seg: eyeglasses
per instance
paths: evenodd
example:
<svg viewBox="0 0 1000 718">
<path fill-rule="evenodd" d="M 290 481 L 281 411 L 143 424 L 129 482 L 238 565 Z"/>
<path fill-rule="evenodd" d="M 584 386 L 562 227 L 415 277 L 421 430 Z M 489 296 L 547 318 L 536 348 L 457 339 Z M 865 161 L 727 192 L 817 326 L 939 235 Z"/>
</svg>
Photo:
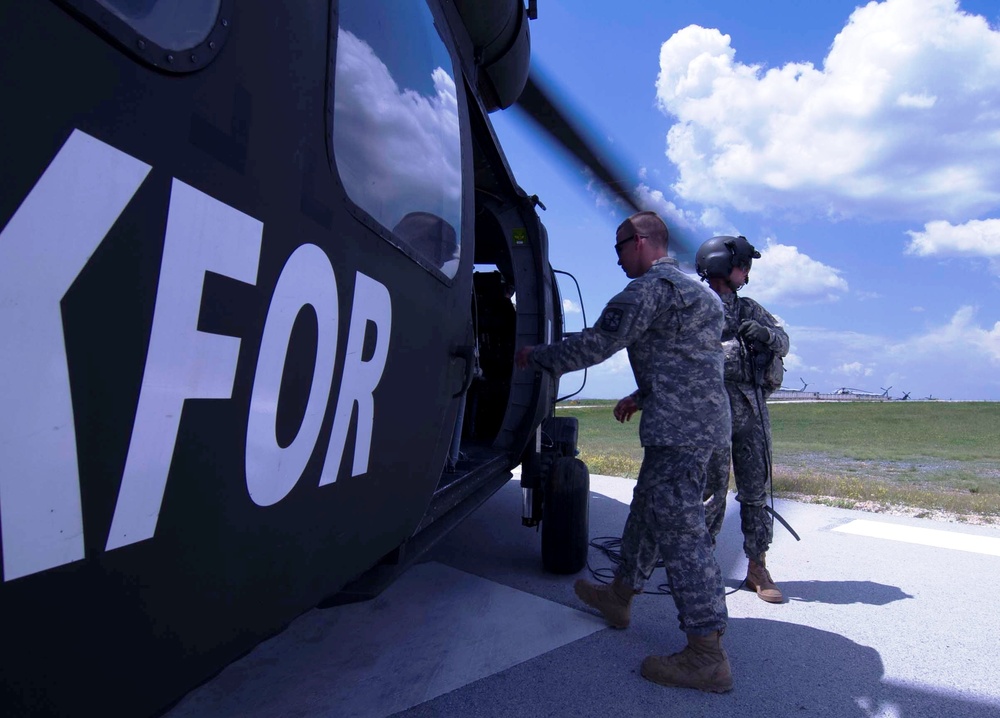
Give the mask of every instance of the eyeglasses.
<svg viewBox="0 0 1000 718">
<path fill-rule="evenodd" d="M 622 247 L 629 242 L 634 240 L 639 237 L 641 237 L 644 235 L 635 234 L 618 242 L 614 246 L 615 252 L 620 258 L 622 251 Z"/>
</svg>

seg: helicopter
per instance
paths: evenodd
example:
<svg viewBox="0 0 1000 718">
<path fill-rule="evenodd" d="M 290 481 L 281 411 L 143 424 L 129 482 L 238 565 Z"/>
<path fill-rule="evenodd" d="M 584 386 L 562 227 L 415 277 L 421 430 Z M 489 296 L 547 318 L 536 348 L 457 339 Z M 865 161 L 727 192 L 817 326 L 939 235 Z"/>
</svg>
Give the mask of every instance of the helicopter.
<svg viewBox="0 0 1000 718">
<path fill-rule="evenodd" d="M 780 391 L 791 393 L 804 393 L 809 385 L 804 379 L 800 378 L 800 380 L 802 383 L 802 387 L 798 389 L 781 386 Z"/>
<path fill-rule="evenodd" d="M 402 4 L 359 0 L 247 3 L 230 0 L 0 0 L 0 66 L 6 97 L 0 116 L 0 311 L 3 418 L 0 424 L 0 521 L 3 678 L 0 699 L 3 715 L 155 715 L 310 608 L 373 597 L 509 480 L 520 464 L 525 527 L 540 527 L 542 563 L 549 572 L 574 573 L 586 562 L 588 471 L 577 455 L 577 421 L 554 414 L 559 382 L 543 373 L 513 371 L 514 347 L 561 340 L 565 318 L 536 198 L 517 185 L 488 116 L 516 104 L 608 186 L 616 173 L 530 71 L 529 21 L 538 15 L 534 1 L 429 0 Z"/>
<path fill-rule="evenodd" d="M 834 391 L 834 395 L 849 395 L 872 398 L 887 398 L 887 389 L 883 390 L 881 393 L 868 391 L 867 390 L 845 387 L 841 387 Z"/>
</svg>

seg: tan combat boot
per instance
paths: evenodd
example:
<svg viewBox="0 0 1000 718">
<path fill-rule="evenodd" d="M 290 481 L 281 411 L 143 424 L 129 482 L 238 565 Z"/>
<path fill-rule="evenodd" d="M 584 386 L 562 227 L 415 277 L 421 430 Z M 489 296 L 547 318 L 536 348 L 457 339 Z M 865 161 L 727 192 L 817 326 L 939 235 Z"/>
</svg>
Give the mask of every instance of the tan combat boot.
<svg viewBox="0 0 1000 718">
<path fill-rule="evenodd" d="M 784 599 L 783 594 L 773 581 L 765 565 L 763 555 L 760 564 L 749 559 L 747 576 L 744 583 L 748 589 L 756 592 L 759 598 L 770 603 L 782 603 Z"/>
<path fill-rule="evenodd" d="M 577 596 L 587 605 L 598 610 L 613 628 L 627 628 L 630 622 L 630 605 L 636 592 L 632 588 L 616 577 L 611 584 L 594 584 L 581 579 L 577 580 L 574 585 L 574 590 Z"/>
<path fill-rule="evenodd" d="M 714 632 L 706 636 L 687 634 L 688 646 L 679 652 L 668 656 L 647 656 L 641 664 L 641 674 L 646 679 L 664 686 L 693 688 L 707 692 L 722 693 L 731 690 L 733 686 L 731 670 L 727 655 L 721 646 L 721 636 L 719 632 Z"/>
</svg>

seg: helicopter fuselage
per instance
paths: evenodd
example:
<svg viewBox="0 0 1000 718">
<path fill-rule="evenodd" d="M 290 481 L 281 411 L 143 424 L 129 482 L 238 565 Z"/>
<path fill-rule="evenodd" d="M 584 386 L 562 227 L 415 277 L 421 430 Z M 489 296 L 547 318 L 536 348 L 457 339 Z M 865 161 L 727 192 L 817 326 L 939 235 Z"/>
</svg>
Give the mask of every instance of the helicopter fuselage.
<svg viewBox="0 0 1000 718">
<path fill-rule="evenodd" d="M 520 69 L 486 72 L 482 40 L 501 25 L 473 13 L 474 3 L 413 3 L 400 13 L 379 2 L 181 3 L 172 17 L 163 1 L 0 1 L 0 68 L 6 93 L 0 117 L 0 385 L 0 515 L 3 682 L 0 700 L 5 714 L 156 713 L 300 614 L 372 571 L 428 544 L 506 482 L 553 405 L 554 380 L 512 371 L 512 346 L 559 339 L 563 320 L 547 257 L 547 239 L 531 203 L 514 183 L 486 115 L 509 101 Z M 470 393 L 486 307 L 510 301 L 484 291 L 493 273 L 517 289 L 517 307 L 489 359 L 497 368 Z M 444 471 L 457 436 L 464 464 Z M 524 23 L 522 3 L 510 2 L 507 11 Z"/>
</svg>

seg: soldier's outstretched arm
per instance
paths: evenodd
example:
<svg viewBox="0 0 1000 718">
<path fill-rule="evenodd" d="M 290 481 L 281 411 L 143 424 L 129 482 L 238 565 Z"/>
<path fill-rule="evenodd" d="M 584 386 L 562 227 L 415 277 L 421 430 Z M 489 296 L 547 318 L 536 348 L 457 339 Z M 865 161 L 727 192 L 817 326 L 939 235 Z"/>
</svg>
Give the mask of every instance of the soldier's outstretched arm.
<svg viewBox="0 0 1000 718">
<path fill-rule="evenodd" d="M 655 315 L 656 296 L 651 292 L 638 290 L 633 283 L 607 303 L 596 324 L 568 337 L 557 343 L 548 345 L 537 345 L 530 357 L 531 363 L 560 376 L 566 373 L 595 365 L 605 360 L 620 350 L 627 347 L 645 332 Z"/>
</svg>

